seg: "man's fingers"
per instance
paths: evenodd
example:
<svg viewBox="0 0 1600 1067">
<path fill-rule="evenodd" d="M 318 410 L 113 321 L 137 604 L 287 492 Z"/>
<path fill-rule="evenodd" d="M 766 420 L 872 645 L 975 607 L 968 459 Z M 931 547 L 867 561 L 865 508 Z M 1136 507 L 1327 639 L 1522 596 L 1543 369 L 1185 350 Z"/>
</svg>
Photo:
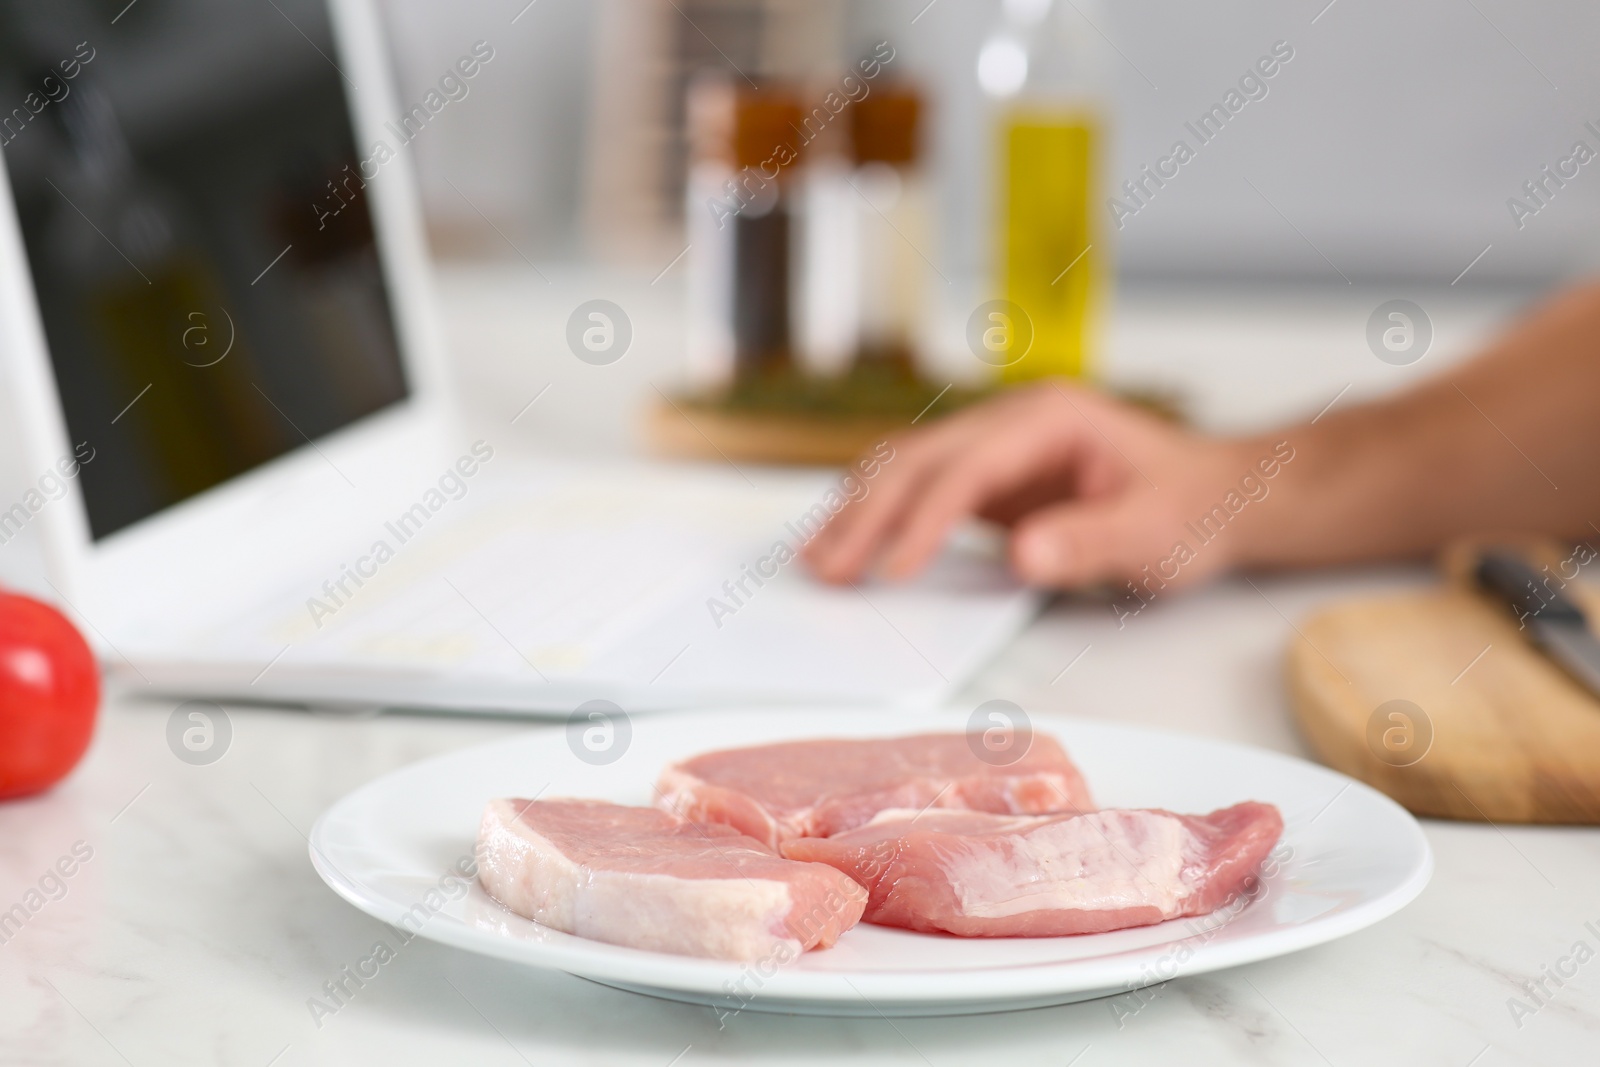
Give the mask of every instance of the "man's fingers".
<svg viewBox="0 0 1600 1067">
<path fill-rule="evenodd" d="M 878 552 L 885 537 L 897 526 L 902 512 L 913 502 L 930 476 L 942 465 L 950 448 L 943 435 L 918 435 L 894 441 L 894 457 L 883 464 L 877 478 L 870 482 L 865 496 L 846 505 L 805 547 L 802 554 L 818 576 L 828 581 L 841 582 L 858 578 Z"/>
<path fill-rule="evenodd" d="M 1012 392 L 894 441 L 896 454 L 872 483 L 866 496 L 842 509 L 806 546 L 802 555 L 820 578 L 837 582 L 856 579 L 882 554 L 888 576 L 905 577 L 922 568 L 936 554 L 953 525 L 997 503 L 1027 501 L 1033 507 L 1065 493 L 1102 495 L 1117 482 L 1122 462 L 1100 448 L 1082 409 L 1094 406 L 1093 394 L 1081 394 L 1075 403 L 1062 389 L 1039 387 Z"/>
<path fill-rule="evenodd" d="M 1159 518 L 1146 504 L 1141 493 L 1104 500 L 1067 503 L 1040 511 L 1019 522 L 1011 539 L 1012 566 L 1028 584 L 1067 589 L 1135 574 L 1146 563 L 1154 563 L 1159 556 L 1155 548 L 1164 542 Z"/>
<path fill-rule="evenodd" d="M 884 552 L 884 573 L 891 578 L 906 578 L 923 568 L 940 550 L 953 526 L 981 511 L 988 502 L 1010 495 L 1052 468 L 1071 469 L 1076 459 L 1070 447 L 1056 447 L 1045 453 L 1030 438 L 1034 436 L 1019 428 L 996 436 L 953 461 L 928 482 L 920 498 L 906 509 L 899 530 Z"/>
</svg>

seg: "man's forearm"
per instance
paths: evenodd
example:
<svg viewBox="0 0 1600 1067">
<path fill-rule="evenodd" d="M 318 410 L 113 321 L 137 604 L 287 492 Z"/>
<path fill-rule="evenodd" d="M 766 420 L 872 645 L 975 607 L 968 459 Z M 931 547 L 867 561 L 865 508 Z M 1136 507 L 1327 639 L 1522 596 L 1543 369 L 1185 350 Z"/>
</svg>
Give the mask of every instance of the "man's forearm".
<svg viewBox="0 0 1600 1067">
<path fill-rule="evenodd" d="M 1567 293 L 1536 311 L 1480 357 L 1395 398 L 1330 413 L 1316 422 L 1280 430 L 1272 439 L 1289 441 L 1296 454 L 1274 487 L 1273 499 L 1240 527 L 1235 561 L 1242 566 L 1316 565 L 1431 553 L 1453 537 L 1472 532 L 1533 533 L 1564 538 L 1600 537 L 1600 364 L 1600 286 Z"/>
</svg>

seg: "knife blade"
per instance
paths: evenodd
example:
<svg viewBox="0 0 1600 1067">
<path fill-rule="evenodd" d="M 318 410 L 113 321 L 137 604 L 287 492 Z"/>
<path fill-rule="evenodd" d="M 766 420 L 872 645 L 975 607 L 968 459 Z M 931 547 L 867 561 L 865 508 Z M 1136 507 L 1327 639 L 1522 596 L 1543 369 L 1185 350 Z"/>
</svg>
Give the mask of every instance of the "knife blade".
<svg viewBox="0 0 1600 1067">
<path fill-rule="evenodd" d="M 1594 695 L 1600 698 L 1600 641 L 1591 630 L 1585 613 L 1572 599 L 1544 584 L 1542 575 L 1515 553 L 1491 549 L 1481 556 L 1475 575 L 1479 586 L 1515 613 L 1527 638 L 1547 656 Z"/>
</svg>

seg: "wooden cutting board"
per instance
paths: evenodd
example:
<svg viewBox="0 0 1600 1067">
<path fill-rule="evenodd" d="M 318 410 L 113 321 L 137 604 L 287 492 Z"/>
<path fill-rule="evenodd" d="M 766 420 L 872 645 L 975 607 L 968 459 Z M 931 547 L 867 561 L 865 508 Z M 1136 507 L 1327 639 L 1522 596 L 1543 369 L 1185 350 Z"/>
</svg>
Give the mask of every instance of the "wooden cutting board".
<svg viewBox="0 0 1600 1067">
<path fill-rule="evenodd" d="M 1415 814 L 1489 822 L 1600 824 L 1600 702 L 1526 641 L 1513 615 L 1475 592 L 1464 576 L 1472 552 L 1464 545 L 1446 554 L 1440 588 L 1427 592 L 1355 601 L 1327 609 L 1302 624 L 1287 657 L 1292 701 L 1301 729 L 1323 762 L 1388 794 Z M 1563 590 L 1594 620 L 1600 619 L 1600 592 L 1570 581 Z M 1572 555 L 1542 548 L 1530 554 L 1536 564 Z"/>
</svg>

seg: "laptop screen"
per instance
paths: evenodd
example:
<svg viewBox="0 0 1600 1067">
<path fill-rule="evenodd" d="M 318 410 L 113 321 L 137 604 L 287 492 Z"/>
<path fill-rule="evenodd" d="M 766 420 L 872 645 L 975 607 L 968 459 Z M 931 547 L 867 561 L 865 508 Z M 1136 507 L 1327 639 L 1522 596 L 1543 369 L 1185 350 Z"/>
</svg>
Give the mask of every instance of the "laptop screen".
<svg viewBox="0 0 1600 1067">
<path fill-rule="evenodd" d="M 90 530 L 96 540 L 403 399 L 408 392 L 364 186 L 376 164 L 356 147 L 346 93 L 358 92 L 341 70 L 323 0 L 0 0 L 0 138 L 69 433 L 79 457 Z"/>
</svg>

